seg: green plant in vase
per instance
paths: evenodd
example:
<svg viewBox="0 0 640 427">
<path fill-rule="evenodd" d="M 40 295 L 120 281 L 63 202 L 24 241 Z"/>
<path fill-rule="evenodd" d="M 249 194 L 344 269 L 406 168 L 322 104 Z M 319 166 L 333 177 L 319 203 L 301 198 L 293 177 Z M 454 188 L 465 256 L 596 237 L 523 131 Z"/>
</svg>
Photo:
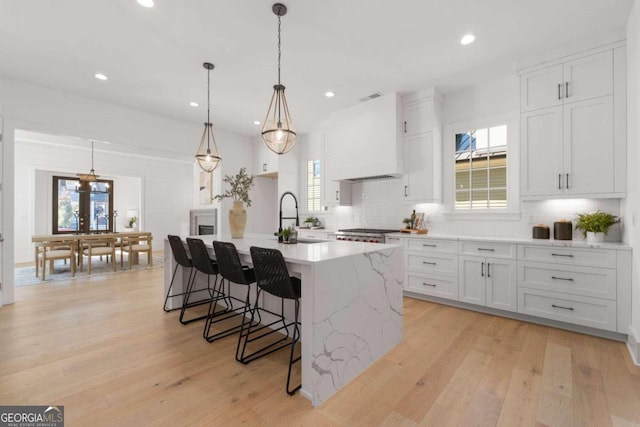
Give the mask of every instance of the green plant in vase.
<svg viewBox="0 0 640 427">
<path fill-rule="evenodd" d="M 314 222 L 314 217 L 310 216 L 305 219 L 304 223 L 307 228 L 311 228 Z"/>
<path fill-rule="evenodd" d="M 600 211 L 588 214 L 578 214 L 578 218 L 574 229 L 582 231 L 583 237 L 590 241 L 603 241 L 604 235 L 608 235 L 609 228 L 620 221 L 618 217 L 612 214 Z"/>
<path fill-rule="evenodd" d="M 405 224 L 405 228 L 407 229 L 410 229 L 411 227 L 412 220 L 409 218 L 405 218 L 401 221 Z"/>
<path fill-rule="evenodd" d="M 242 167 L 236 176 L 226 175 L 222 182 L 229 184 L 230 187 L 222 194 L 217 195 L 213 198 L 218 202 L 226 198 L 231 198 L 233 201 L 233 206 L 229 211 L 229 229 L 232 238 L 243 238 L 247 219 L 246 211 L 243 204 L 251 207 L 251 200 L 249 196 L 249 192 L 253 185 L 254 176 L 246 174 L 246 168 Z"/>
<path fill-rule="evenodd" d="M 291 233 L 293 230 L 291 226 L 284 228 L 279 234 L 280 237 L 282 237 L 283 242 L 289 242 L 290 237 Z"/>
</svg>

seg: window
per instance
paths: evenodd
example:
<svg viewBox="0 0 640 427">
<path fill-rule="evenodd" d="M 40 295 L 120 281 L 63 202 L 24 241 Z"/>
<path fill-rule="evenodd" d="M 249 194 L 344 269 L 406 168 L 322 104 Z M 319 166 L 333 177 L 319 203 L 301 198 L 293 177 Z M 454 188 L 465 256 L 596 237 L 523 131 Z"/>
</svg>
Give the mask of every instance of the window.
<svg viewBox="0 0 640 427">
<path fill-rule="evenodd" d="M 508 208 L 507 199 L 507 124 L 455 134 L 455 210 L 494 209 L 504 209 Z"/>
<path fill-rule="evenodd" d="M 113 231 L 113 182 L 109 180 L 99 180 L 89 186 L 88 182 L 81 184 L 78 178 L 53 176 L 53 225 L 52 230 L 54 234 L 77 232 L 86 233 L 104 231 L 102 232 Z"/>
<path fill-rule="evenodd" d="M 307 163 L 307 209 L 309 212 L 314 211 L 321 211 L 321 197 L 320 193 L 321 189 L 321 183 L 320 160 L 309 160 Z"/>
</svg>

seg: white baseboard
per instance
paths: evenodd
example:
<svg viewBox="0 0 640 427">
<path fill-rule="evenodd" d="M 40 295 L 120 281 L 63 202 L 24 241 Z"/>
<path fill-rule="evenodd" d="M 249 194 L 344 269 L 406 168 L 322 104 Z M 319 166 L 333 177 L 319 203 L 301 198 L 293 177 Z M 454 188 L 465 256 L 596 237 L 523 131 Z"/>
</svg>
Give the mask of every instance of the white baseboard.
<svg viewBox="0 0 640 427">
<path fill-rule="evenodd" d="M 640 340 L 635 330 L 630 325 L 629 330 L 627 344 L 631 357 L 633 361 L 636 365 L 640 366 Z"/>
</svg>

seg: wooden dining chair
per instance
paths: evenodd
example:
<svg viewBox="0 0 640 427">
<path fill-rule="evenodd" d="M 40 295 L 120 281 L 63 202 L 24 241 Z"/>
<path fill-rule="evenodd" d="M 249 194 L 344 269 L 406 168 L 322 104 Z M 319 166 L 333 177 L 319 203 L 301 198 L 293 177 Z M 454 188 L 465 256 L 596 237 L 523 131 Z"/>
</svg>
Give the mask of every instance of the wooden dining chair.
<svg viewBox="0 0 640 427">
<path fill-rule="evenodd" d="M 123 265 L 123 257 L 124 253 L 128 254 L 129 269 L 132 268 L 134 257 L 137 257 L 141 253 L 147 253 L 148 265 L 153 266 L 152 251 L 152 237 L 151 233 L 139 235 L 133 236 L 123 236 L 121 239 L 120 256 L 121 268 Z"/>
<path fill-rule="evenodd" d="M 76 272 L 75 257 L 75 245 L 68 242 L 51 241 L 47 242 L 41 242 L 36 248 L 36 254 L 37 258 L 36 267 L 36 271 L 40 266 L 42 273 L 42 281 L 44 281 L 46 277 L 46 269 L 47 261 L 49 264 L 49 270 L 50 274 L 54 274 L 54 261 L 61 259 L 65 260 L 69 259 L 72 277 L 74 277 Z"/>
<path fill-rule="evenodd" d="M 109 257 L 111 257 L 112 269 L 116 272 L 115 247 L 116 239 L 111 237 L 102 237 L 100 238 L 93 238 L 84 240 L 80 243 L 82 249 L 80 254 L 81 258 L 80 263 L 81 271 L 83 271 L 84 257 L 88 257 L 88 275 L 91 275 L 92 261 L 93 256 L 107 256 L 107 264 L 109 261 Z"/>
</svg>

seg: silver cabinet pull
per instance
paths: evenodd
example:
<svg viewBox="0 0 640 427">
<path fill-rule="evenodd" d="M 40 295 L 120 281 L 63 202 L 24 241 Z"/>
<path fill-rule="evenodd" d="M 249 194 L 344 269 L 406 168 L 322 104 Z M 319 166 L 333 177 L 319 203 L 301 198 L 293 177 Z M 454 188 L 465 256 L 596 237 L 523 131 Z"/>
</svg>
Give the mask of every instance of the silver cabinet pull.
<svg viewBox="0 0 640 427">
<path fill-rule="evenodd" d="M 571 281 L 575 281 L 574 280 L 573 278 L 565 278 L 553 276 L 551 278 L 555 280 Z"/>
<path fill-rule="evenodd" d="M 404 187 L 404 196 L 406 197 L 408 196 L 407 189 L 408 191 L 408 187 L 406 184 Z"/>
<path fill-rule="evenodd" d="M 267 170 L 267 164 L 265 163 L 263 163 L 263 172 Z"/>
<path fill-rule="evenodd" d="M 404 121 L 404 133 L 407 133 L 407 121 Z"/>
<path fill-rule="evenodd" d="M 566 173 L 566 177 L 565 188 L 568 189 L 569 189 L 569 173 Z"/>
<path fill-rule="evenodd" d="M 429 262 L 423 261 L 422 263 L 426 265 L 434 265 L 434 266 L 438 264 L 435 262 Z"/>
<path fill-rule="evenodd" d="M 561 184 L 561 174 L 558 174 L 558 189 L 562 189 Z"/>
<path fill-rule="evenodd" d="M 487 251 L 494 252 L 495 250 L 496 249 L 488 248 L 477 248 L 478 251 Z"/>
<path fill-rule="evenodd" d="M 572 258 L 575 256 L 571 254 L 561 254 L 553 253 L 550 255 L 554 256 L 567 257 Z"/>
<path fill-rule="evenodd" d="M 424 244 L 421 246 L 426 247 L 434 247 L 434 248 L 438 246 L 434 244 Z"/>
<path fill-rule="evenodd" d="M 553 304 L 552 305 L 551 303 L 552 307 L 561 309 L 573 311 L 575 309 L 571 307 L 566 307 Z"/>
<path fill-rule="evenodd" d="M 558 100 L 561 100 L 561 84 L 558 84 Z"/>
<path fill-rule="evenodd" d="M 569 82 L 566 82 L 565 85 L 565 98 L 568 98 L 569 96 Z"/>
<path fill-rule="evenodd" d="M 481 265 L 481 277 L 484 277 L 484 262 L 482 262 Z"/>
<path fill-rule="evenodd" d="M 339 190 L 336 191 L 336 195 L 335 198 L 336 196 L 336 201 L 339 200 Z"/>
<path fill-rule="evenodd" d="M 437 285 L 424 282 L 422 282 L 422 285 L 427 286 L 434 287 L 438 286 Z"/>
<path fill-rule="evenodd" d="M 489 278 L 491 277 L 490 272 L 490 263 L 487 263 L 487 277 Z"/>
</svg>

